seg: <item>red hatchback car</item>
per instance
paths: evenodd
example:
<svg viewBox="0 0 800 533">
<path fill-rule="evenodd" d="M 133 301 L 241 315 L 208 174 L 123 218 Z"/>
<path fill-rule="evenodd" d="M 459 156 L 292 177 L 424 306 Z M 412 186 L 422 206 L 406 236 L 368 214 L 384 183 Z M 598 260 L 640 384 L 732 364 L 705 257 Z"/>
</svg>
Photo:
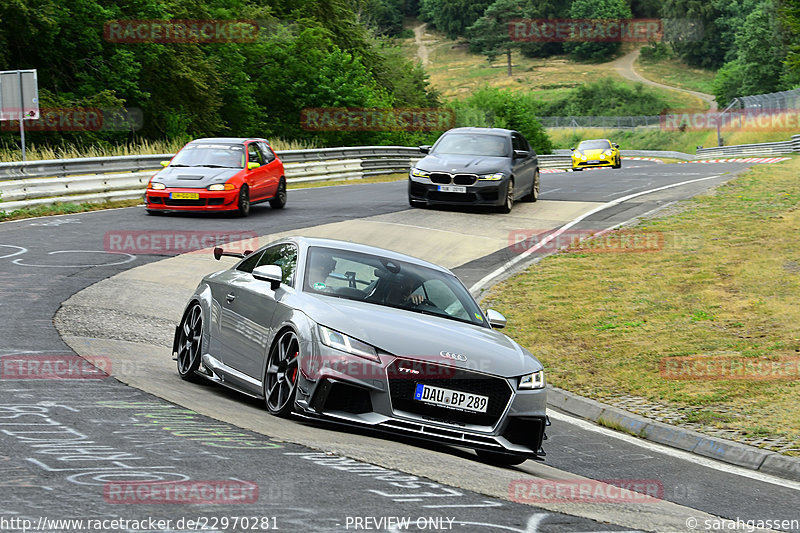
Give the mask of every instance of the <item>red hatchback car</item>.
<svg viewBox="0 0 800 533">
<path fill-rule="evenodd" d="M 283 164 L 265 139 L 255 138 L 205 138 L 192 141 L 186 145 L 168 162 L 161 163 L 166 167 L 151 178 L 145 196 L 147 214 L 174 211 L 233 211 L 244 217 L 249 214 L 251 204 L 269 201 L 272 208 L 281 209 L 286 203 L 286 183 Z"/>
</svg>

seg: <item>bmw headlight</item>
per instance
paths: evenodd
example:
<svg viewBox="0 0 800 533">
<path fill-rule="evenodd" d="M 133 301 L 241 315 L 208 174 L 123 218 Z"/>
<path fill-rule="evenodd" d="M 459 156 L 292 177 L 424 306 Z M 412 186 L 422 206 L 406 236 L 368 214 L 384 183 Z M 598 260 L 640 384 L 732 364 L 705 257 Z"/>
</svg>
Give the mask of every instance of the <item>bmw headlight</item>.
<svg viewBox="0 0 800 533">
<path fill-rule="evenodd" d="M 412 177 L 418 177 L 425 178 L 429 177 L 430 173 L 421 169 L 414 167 L 413 167 L 410 172 Z"/>
<path fill-rule="evenodd" d="M 230 183 L 217 183 L 215 184 L 209 185 L 207 189 L 210 191 L 216 191 L 231 190 L 236 189 L 234 185 Z"/>
<path fill-rule="evenodd" d="M 521 377 L 519 382 L 518 389 L 525 390 L 541 389 L 545 387 L 545 382 L 544 369 Z"/>
<path fill-rule="evenodd" d="M 381 362 L 374 347 L 335 330 L 329 328 L 325 326 L 319 325 L 320 338 L 323 344 L 329 347 L 372 360 L 379 363 Z"/>
<path fill-rule="evenodd" d="M 166 187 L 164 183 L 154 182 L 150 182 L 148 186 L 149 189 L 156 190 L 164 190 Z"/>
<path fill-rule="evenodd" d="M 479 177 L 480 180 L 484 180 L 495 181 L 503 179 L 504 175 L 501 171 L 497 173 L 481 175 Z"/>
</svg>

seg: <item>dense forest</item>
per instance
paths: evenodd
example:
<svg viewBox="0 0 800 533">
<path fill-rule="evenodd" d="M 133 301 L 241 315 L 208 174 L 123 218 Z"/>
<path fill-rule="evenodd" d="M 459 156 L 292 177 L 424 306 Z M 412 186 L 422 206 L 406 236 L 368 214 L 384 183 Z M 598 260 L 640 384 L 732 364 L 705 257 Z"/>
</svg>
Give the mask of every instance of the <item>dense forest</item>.
<svg viewBox="0 0 800 533">
<path fill-rule="evenodd" d="M 550 114 L 589 114 L 592 101 L 617 102 L 614 106 L 603 105 L 605 112 L 658 109 L 659 101 L 646 91 L 633 92 L 602 80 L 578 89 L 565 100 L 544 105 L 531 96 L 488 88 L 460 101 L 446 102 L 429 84 L 422 66 L 407 59 L 395 42 L 407 17 L 418 17 L 452 38 L 466 38 L 472 51 L 494 59 L 512 49 L 532 58 L 567 54 L 581 61 L 606 61 L 619 51 L 619 42 L 529 42 L 509 39 L 508 24 L 512 19 L 605 18 L 658 18 L 693 21 L 702 31 L 694 38 L 646 46 L 648 56 L 675 56 L 692 65 L 718 70 L 716 89 L 718 101 L 724 103 L 736 96 L 788 89 L 800 85 L 800 0 L 131 0 L 123 4 L 110 0 L 4 0 L 0 5 L 0 70 L 38 68 L 40 106 L 54 108 L 131 108 L 142 112 L 139 131 L 63 131 L 58 141 L 72 144 L 222 135 L 279 137 L 288 140 L 309 141 L 316 145 L 411 144 L 430 141 L 436 132 L 382 131 L 307 131 L 299 119 L 304 108 L 350 107 L 361 108 L 428 108 L 446 105 L 457 111 L 459 124 L 505 126 L 524 131 L 539 151 L 549 150 L 549 140 L 534 117 Z M 258 29 L 254 38 L 245 42 L 125 42 L 108 38 L 108 25 L 115 20 L 254 20 Z M 0 142 L 15 145 L 18 137 L 5 123 Z M 55 136 L 31 132 L 33 142 L 52 143 Z"/>
</svg>

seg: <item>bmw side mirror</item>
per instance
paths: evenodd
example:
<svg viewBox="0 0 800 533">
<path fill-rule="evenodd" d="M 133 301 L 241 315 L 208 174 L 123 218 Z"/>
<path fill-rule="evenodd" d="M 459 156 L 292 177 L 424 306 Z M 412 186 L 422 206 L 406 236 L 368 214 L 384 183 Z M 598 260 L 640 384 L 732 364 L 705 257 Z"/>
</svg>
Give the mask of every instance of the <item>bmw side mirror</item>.
<svg viewBox="0 0 800 533">
<path fill-rule="evenodd" d="M 282 278 L 282 271 L 279 265 L 264 265 L 255 268 L 252 272 L 253 277 L 257 280 L 267 282 L 269 282 L 272 290 L 276 290 L 280 285 Z"/>
<path fill-rule="evenodd" d="M 507 322 L 506 318 L 500 313 L 492 309 L 488 309 L 486 312 L 486 316 L 490 324 L 493 328 L 500 329 L 504 328 L 506 326 Z"/>
<path fill-rule="evenodd" d="M 524 150 L 515 150 L 513 151 L 514 155 L 514 159 L 522 159 L 526 158 L 530 155 L 528 151 Z"/>
<path fill-rule="evenodd" d="M 429 154 L 431 147 L 430 145 L 420 145 L 419 148 L 420 152 L 424 154 Z"/>
</svg>

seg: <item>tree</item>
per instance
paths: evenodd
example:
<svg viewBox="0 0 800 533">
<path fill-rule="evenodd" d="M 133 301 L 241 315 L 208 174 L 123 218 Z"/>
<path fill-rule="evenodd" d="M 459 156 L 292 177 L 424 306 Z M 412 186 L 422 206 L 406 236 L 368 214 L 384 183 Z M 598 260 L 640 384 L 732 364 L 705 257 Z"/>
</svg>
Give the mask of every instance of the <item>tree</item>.
<svg viewBox="0 0 800 533">
<path fill-rule="evenodd" d="M 570 19 L 628 19 L 632 18 L 630 7 L 625 0 L 573 0 L 569 12 Z M 571 54 L 573 58 L 580 60 L 599 61 L 606 61 L 620 49 L 622 42 L 594 42 L 590 40 L 576 40 L 564 43 L 564 50 Z"/>
<path fill-rule="evenodd" d="M 483 14 L 487 7 L 492 4 L 492 0 L 421 0 L 420 7 L 420 13 L 424 20 L 430 22 L 439 30 L 443 32 L 451 39 L 464 36 L 468 27 L 475 23 Z"/>
<path fill-rule="evenodd" d="M 525 18 L 528 11 L 529 0 L 497 0 L 488 7 L 481 18 L 468 28 L 467 32 L 470 42 L 470 51 L 484 54 L 490 62 L 495 60 L 500 54 L 505 54 L 507 58 L 507 76 L 512 76 L 511 52 L 513 48 L 519 48 L 522 42 L 512 40 L 509 31 L 509 24 L 511 20 Z"/>
<path fill-rule="evenodd" d="M 786 71 L 784 75 L 784 79 L 787 86 L 800 86 L 800 0 L 783 0 L 779 10 L 780 20 L 784 33 L 784 39 L 787 45 L 787 54 L 785 59 Z"/>
</svg>

